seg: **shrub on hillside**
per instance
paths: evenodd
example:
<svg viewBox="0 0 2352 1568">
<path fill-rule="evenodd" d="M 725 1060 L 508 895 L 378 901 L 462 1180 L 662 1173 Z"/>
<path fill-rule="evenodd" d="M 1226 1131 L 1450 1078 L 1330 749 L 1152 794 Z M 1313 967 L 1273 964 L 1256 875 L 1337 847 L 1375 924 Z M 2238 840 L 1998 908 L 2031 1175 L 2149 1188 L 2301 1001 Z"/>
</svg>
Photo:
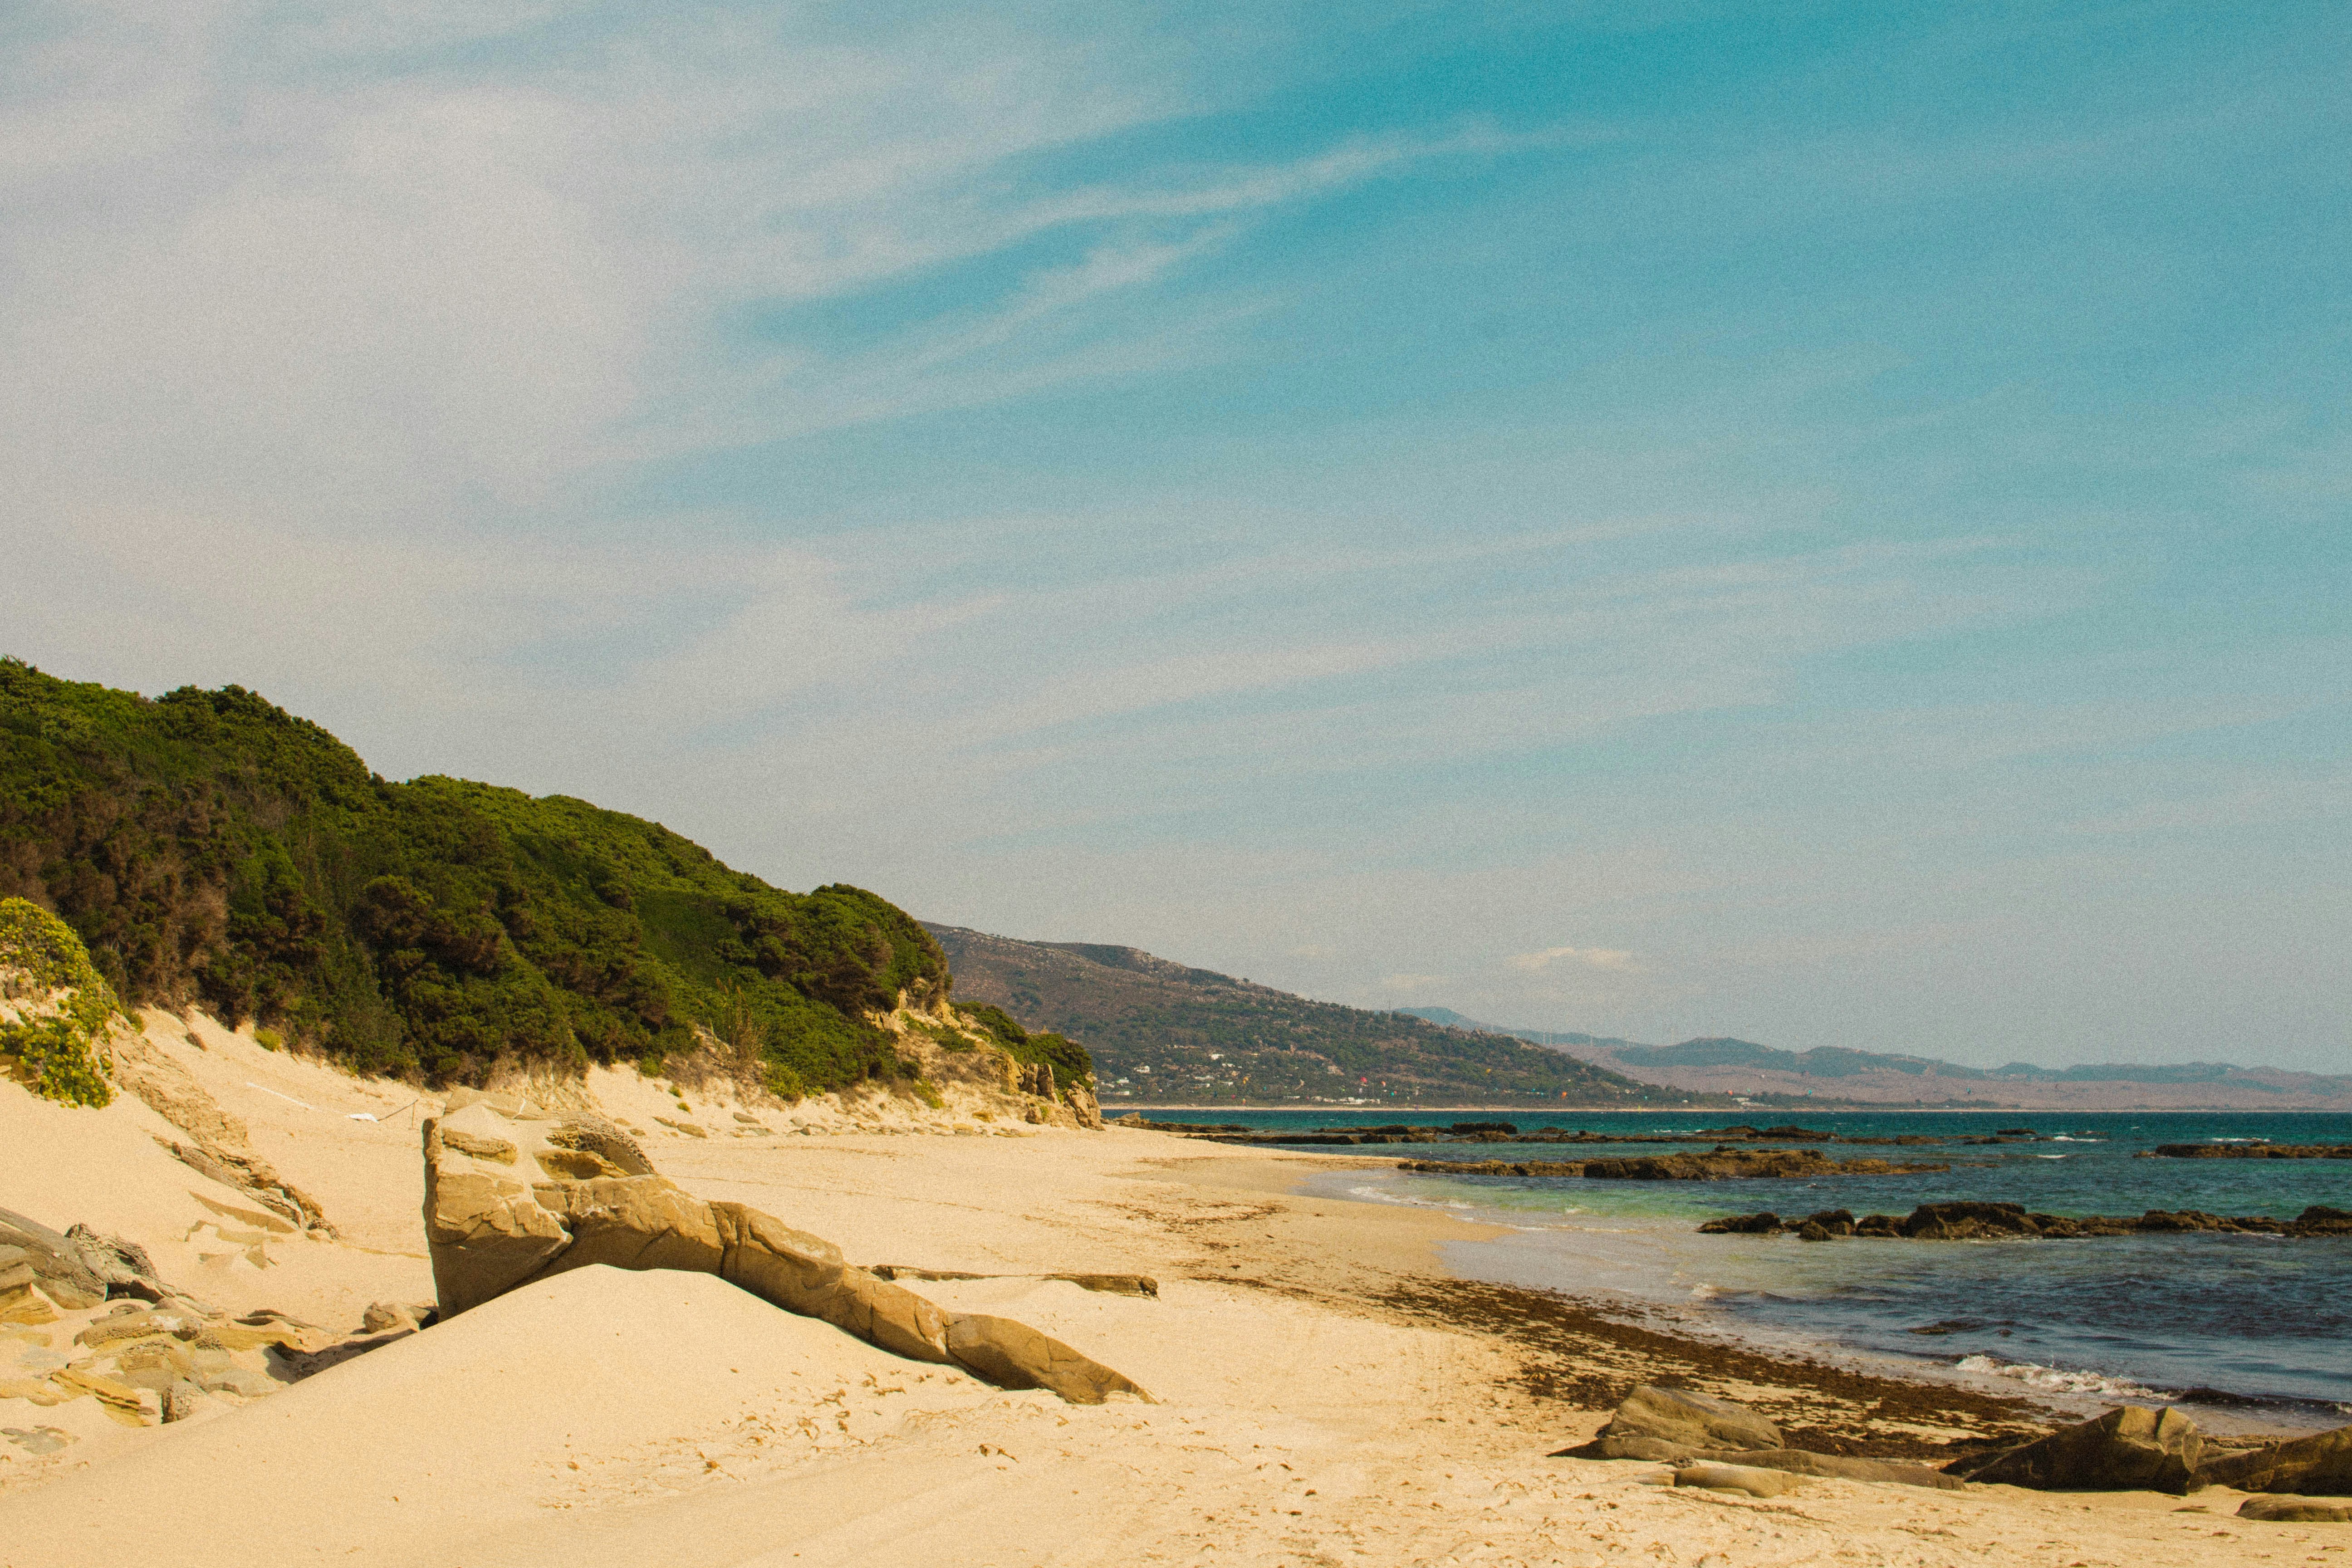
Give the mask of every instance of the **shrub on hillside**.
<svg viewBox="0 0 2352 1568">
<path fill-rule="evenodd" d="M 0 1065 L 41 1095 L 67 1103 L 102 1108 L 112 1096 L 98 1060 L 98 1048 L 120 1009 L 75 931 L 57 916 L 21 898 L 0 899 L 0 1001 L 15 1004 L 18 1018 L 0 1021 Z"/>
</svg>

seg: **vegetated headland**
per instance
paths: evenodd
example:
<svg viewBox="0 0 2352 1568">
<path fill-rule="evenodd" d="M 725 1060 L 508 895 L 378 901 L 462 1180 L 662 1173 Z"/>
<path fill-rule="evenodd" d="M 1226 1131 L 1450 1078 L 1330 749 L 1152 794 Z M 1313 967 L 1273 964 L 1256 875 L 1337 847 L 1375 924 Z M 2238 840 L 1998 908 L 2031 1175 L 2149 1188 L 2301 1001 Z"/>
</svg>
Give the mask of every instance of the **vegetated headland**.
<svg viewBox="0 0 2352 1568">
<path fill-rule="evenodd" d="M 785 1098 L 913 1076 L 881 1014 L 947 1000 L 948 958 L 916 920 L 875 893 L 841 882 L 796 894 L 730 868 L 663 826 L 579 801 L 441 776 L 389 782 L 328 731 L 241 688 L 182 689 L 156 698 L 56 679 L 16 659 L 0 659 L 0 897 L 20 896 L 61 916 L 123 1003 L 203 1008 L 359 1070 L 436 1083 L 478 1083 L 499 1067 L 575 1073 L 591 1064 L 646 1067 L 715 1045 L 732 1054 L 770 1092 Z M 1007 1052 L 1072 1086 L 1091 1080 L 1085 1051 L 982 1005 L 975 1014 Z"/>
</svg>

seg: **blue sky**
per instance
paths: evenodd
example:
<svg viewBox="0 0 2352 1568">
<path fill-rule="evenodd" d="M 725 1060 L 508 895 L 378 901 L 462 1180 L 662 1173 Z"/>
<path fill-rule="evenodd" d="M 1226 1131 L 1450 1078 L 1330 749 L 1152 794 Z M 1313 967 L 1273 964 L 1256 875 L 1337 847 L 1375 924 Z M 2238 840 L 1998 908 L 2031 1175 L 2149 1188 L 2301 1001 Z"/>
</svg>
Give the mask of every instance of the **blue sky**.
<svg viewBox="0 0 2352 1568">
<path fill-rule="evenodd" d="M 2352 16 L 2327 6 L 1738 5 L 570 7 L 523 3 L 341 7 L 25 4 L 0 18 L 0 641 L 49 669 L 143 689 L 238 681 L 328 724 L 390 775 L 450 771 L 653 816 L 786 886 L 855 880 L 926 916 L 1040 939 L 1123 942 L 1321 996 L 1664 1041 L 1709 1033 L 1998 1061 L 2229 1058 L 2349 1071 L 2352 440 L 2347 413 Z"/>
</svg>

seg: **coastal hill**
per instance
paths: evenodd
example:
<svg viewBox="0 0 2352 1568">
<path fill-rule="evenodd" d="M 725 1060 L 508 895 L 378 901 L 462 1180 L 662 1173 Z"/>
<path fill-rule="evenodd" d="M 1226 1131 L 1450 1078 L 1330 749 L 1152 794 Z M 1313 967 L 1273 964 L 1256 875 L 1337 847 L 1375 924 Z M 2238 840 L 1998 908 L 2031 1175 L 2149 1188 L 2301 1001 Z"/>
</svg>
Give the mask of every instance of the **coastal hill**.
<svg viewBox="0 0 2352 1568">
<path fill-rule="evenodd" d="M 1987 1069 L 1921 1057 L 1823 1047 L 1799 1052 L 1729 1037 L 1697 1038 L 1669 1046 L 1646 1045 L 1618 1038 L 1526 1029 L 1478 1022 L 1449 1008 L 1411 1008 L 1416 1016 L 1455 1027 L 1528 1040 L 1639 1079 L 1685 1089 L 1757 1096 L 1805 1096 L 1818 1101 L 2089 1110 L 2174 1109 L 2352 1110 L 2352 1078 L 2210 1062 L 2174 1064 L 2087 1064 L 2056 1069 L 2020 1061 Z"/>
<path fill-rule="evenodd" d="M 1102 1104 L 1447 1103 L 1598 1108 L 1731 1104 L 1724 1096 L 1663 1088 L 1506 1035 L 1450 1027 L 1409 1015 L 1318 1002 L 1123 946 L 1023 941 L 926 921 L 948 957 L 959 1005 L 992 1004 L 1031 1029 L 1053 1030 L 1084 1045 L 1097 1064 Z"/>
<path fill-rule="evenodd" d="M 541 1068 L 573 1076 L 590 1064 L 660 1064 L 716 1047 L 770 1093 L 786 1097 L 911 1079 L 902 1035 L 876 1023 L 903 997 L 917 1005 L 946 999 L 947 958 L 911 917 L 872 892 L 838 883 L 799 895 L 769 886 L 659 825 L 574 800 L 438 776 L 389 783 L 328 731 L 240 688 L 177 689 L 157 699 L 56 679 L 16 659 L 0 659 L 0 899 L 19 897 L 63 917 L 124 1004 L 194 1008 L 362 1071 L 429 1081 L 478 1083 L 496 1068 Z M 1014 1059 L 1065 1084 L 1087 1075 L 1083 1052 L 985 1016 L 980 1023 Z"/>
</svg>

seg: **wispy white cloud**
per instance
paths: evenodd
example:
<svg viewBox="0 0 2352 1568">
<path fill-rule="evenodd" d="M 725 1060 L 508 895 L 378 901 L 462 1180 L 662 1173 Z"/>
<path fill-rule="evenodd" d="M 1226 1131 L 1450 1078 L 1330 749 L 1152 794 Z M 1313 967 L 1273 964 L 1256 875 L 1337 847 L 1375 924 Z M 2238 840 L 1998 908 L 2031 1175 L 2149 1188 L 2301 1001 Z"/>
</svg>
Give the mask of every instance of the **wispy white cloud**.
<svg viewBox="0 0 2352 1568">
<path fill-rule="evenodd" d="M 1561 964 L 1617 973 L 1631 972 L 1638 967 L 1633 952 L 1622 950 L 1558 946 L 1528 952 L 1511 955 L 1504 961 L 1513 969 L 1530 973 L 1540 973 Z"/>
</svg>

